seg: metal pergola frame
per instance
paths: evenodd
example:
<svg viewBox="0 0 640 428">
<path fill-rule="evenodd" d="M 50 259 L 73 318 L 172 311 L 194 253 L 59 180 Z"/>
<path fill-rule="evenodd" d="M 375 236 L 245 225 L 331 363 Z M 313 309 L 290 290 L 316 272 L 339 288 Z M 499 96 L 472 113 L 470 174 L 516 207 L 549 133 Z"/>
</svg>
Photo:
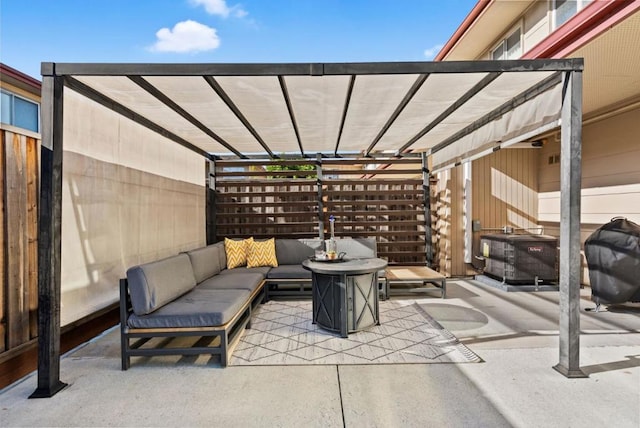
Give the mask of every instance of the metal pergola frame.
<svg viewBox="0 0 640 428">
<path fill-rule="evenodd" d="M 215 80 L 215 76 L 277 76 L 298 141 L 301 156 L 309 157 L 321 155 L 306 153 L 300 141 L 294 112 L 291 107 L 284 76 L 351 76 L 344 104 L 341 123 L 333 155 L 339 158 L 339 145 L 355 79 L 361 75 L 413 74 L 419 76 L 371 143 L 361 152 L 366 156 L 375 156 L 372 150 L 410 101 L 430 74 L 457 73 L 488 73 L 486 77 L 453 103 L 440 115 L 409 140 L 398 144 L 397 156 L 406 155 L 416 141 L 503 73 L 545 71 L 555 72 L 551 79 L 547 79 L 489 113 L 432 149 L 433 153 L 491 121 L 548 87 L 550 80 L 563 82 L 561 118 L 561 211 L 560 234 L 560 327 L 559 363 L 553 368 L 568 377 L 584 377 L 579 365 L 580 216 L 582 123 L 582 59 L 540 59 L 528 60 L 425 62 L 246 64 L 134 64 L 42 63 L 42 104 L 41 113 L 42 123 L 41 186 L 39 212 L 38 270 L 38 387 L 31 397 L 51 397 L 66 385 L 60 380 L 61 225 L 62 221 L 62 198 L 64 91 L 66 87 L 203 156 L 208 164 L 217 157 L 83 83 L 73 76 L 122 76 L 128 78 L 241 159 L 250 159 L 249 155 L 242 153 L 221 137 L 151 85 L 143 76 L 202 76 L 263 148 L 266 157 L 277 158 L 269 146 Z M 207 198 L 211 197 L 212 169 L 207 167 Z M 211 213 L 207 213 L 207 223 L 215 220 Z"/>
</svg>

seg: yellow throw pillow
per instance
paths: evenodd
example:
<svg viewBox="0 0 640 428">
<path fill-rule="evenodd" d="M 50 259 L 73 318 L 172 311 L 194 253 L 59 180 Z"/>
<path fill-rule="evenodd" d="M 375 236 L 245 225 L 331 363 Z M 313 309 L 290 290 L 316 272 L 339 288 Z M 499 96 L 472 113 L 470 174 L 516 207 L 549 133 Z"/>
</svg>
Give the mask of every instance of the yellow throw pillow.
<svg viewBox="0 0 640 428">
<path fill-rule="evenodd" d="M 227 261 L 227 268 L 232 269 L 238 267 L 247 265 L 247 250 L 249 246 L 253 240 L 253 238 L 248 238 L 244 240 L 233 240 L 225 237 L 225 250 Z"/>
<path fill-rule="evenodd" d="M 265 241 L 253 241 L 248 245 L 247 260 L 247 267 L 251 268 L 254 267 L 266 266 L 277 267 L 278 263 L 276 256 L 275 245 L 275 239 L 272 238 Z"/>
</svg>

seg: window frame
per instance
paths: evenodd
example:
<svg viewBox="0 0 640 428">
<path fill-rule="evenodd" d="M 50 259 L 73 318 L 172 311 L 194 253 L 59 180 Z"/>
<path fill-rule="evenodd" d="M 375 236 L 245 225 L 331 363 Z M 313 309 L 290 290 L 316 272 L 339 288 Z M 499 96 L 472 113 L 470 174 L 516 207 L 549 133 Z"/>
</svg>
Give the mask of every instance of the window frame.
<svg viewBox="0 0 640 428">
<path fill-rule="evenodd" d="M 500 59 L 504 60 L 511 59 L 519 59 L 523 54 L 523 26 L 522 22 L 517 22 L 519 23 L 511 27 L 508 31 L 504 33 L 497 43 L 496 42 L 489 51 L 489 59 L 491 60 Z M 519 32 L 519 37 L 520 51 L 516 57 L 507 57 L 507 40 L 517 32 Z M 502 48 L 503 57 L 499 58 L 494 58 L 494 53 L 500 48 Z"/>
<path fill-rule="evenodd" d="M 550 0 L 549 5 L 550 3 L 550 9 L 551 17 L 550 21 L 551 25 L 551 31 L 554 31 L 569 21 L 572 17 L 576 15 L 582 10 L 589 4 L 594 0 L 565 0 L 568 1 L 574 1 L 576 4 L 576 12 L 559 25 L 557 22 L 557 6 L 558 0 Z"/>
<path fill-rule="evenodd" d="M 9 123 L 5 124 L 12 126 L 32 132 L 40 133 L 41 109 L 41 105 L 40 103 L 26 97 L 22 96 L 4 88 L 0 88 L 0 93 L 8 95 L 10 98 L 9 119 Z M 16 125 L 15 110 L 15 101 L 16 97 L 22 101 L 35 105 L 37 110 L 36 126 L 36 130 L 29 129 Z"/>
</svg>

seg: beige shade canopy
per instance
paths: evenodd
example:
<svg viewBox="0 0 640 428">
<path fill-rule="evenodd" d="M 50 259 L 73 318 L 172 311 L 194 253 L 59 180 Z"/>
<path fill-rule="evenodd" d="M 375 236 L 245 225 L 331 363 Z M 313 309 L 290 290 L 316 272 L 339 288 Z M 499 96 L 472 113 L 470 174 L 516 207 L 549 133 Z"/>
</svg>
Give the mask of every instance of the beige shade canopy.
<svg viewBox="0 0 640 428">
<path fill-rule="evenodd" d="M 473 61 L 454 62 L 305 64 L 43 64 L 43 75 L 64 76 L 67 87 L 147 125 L 177 141 L 211 158 L 232 156 L 242 158 L 314 156 L 318 153 L 330 157 L 349 155 L 386 156 L 420 152 L 434 155 L 434 168 L 452 165 L 487 150 L 525 140 L 539 131 L 558 126 L 561 108 L 562 72 L 582 70 L 582 61 L 574 59 L 555 60 Z"/>
</svg>

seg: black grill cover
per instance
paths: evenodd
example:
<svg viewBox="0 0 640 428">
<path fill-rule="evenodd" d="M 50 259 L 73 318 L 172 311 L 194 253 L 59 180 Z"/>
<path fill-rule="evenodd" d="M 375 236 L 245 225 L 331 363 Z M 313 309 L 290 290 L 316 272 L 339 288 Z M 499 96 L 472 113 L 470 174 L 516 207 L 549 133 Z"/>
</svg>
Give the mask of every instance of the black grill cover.
<svg viewBox="0 0 640 428">
<path fill-rule="evenodd" d="M 640 226 L 624 218 L 615 218 L 592 233 L 585 242 L 584 248 L 589 271 L 589 275 L 592 291 L 592 298 L 597 304 L 604 303 L 623 303 L 629 301 L 640 301 Z"/>
</svg>

